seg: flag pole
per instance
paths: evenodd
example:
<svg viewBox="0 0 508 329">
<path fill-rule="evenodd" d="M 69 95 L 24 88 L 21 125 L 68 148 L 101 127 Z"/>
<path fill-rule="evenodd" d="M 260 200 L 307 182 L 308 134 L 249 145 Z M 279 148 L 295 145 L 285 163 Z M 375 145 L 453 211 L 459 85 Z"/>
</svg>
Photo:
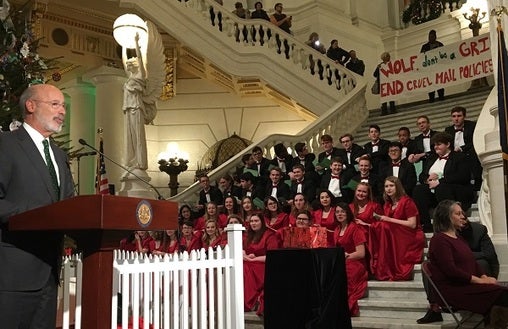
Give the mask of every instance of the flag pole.
<svg viewBox="0 0 508 329">
<path fill-rule="evenodd" d="M 497 22 L 498 50 L 498 70 L 497 74 L 498 102 L 498 115 L 499 123 L 500 143 L 502 152 L 503 166 L 503 177 L 505 208 L 505 213 L 508 213 L 508 130 L 508 70 L 508 58 L 505 40 L 504 39 L 504 32 L 502 26 L 502 14 L 508 14 L 508 10 L 503 6 L 498 6 L 491 11 L 491 16 L 496 16 Z M 508 218 L 505 218 L 505 220 L 508 226 Z"/>
</svg>

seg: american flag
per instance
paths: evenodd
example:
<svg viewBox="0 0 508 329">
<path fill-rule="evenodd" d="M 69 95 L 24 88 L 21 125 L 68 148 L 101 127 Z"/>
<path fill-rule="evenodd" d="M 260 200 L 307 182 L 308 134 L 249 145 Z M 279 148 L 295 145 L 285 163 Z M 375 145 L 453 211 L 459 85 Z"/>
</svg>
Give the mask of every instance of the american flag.
<svg viewBox="0 0 508 329">
<path fill-rule="evenodd" d="M 99 149 L 100 153 L 98 159 L 97 167 L 96 184 L 96 194 L 109 195 L 109 188 L 108 179 L 106 175 L 106 171 L 103 153 L 104 152 L 103 141 L 102 137 L 100 137 L 100 145 Z"/>
</svg>

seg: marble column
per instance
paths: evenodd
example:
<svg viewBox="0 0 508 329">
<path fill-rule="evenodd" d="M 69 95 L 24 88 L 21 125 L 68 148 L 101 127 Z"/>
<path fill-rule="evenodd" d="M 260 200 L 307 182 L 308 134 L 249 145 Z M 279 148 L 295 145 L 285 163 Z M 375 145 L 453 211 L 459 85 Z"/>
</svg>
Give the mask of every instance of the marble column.
<svg viewBox="0 0 508 329">
<path fill-rule="evenodd" d="M 95 145 L 95 88 L 92 84 L 84 82 L 80 79 L 75 79 L 59 86 L 63 91 L 66 96 L 66 101 L 69 105 L 67 109 L 67 115 L 69 122 L 69 134 L 70 146 L 73 151 L 83 148 L 79 153 L 92 151 L 79 144 L 78 140 L 81 138 Z M 72 160 L 71 167 L 75 184 L 79 184 L 76 188 L 78 195 L 95 194 L 94 178 L 95 180 L 95 167 L 97 156 L 84 156 L 86 157 L 75 158 Z"/>
</svg>

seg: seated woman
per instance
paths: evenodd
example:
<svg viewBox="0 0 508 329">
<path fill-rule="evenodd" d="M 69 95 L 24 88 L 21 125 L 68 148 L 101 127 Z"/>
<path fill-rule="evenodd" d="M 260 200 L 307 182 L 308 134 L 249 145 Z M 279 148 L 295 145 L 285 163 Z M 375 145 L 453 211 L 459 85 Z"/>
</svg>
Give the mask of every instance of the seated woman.
<svg viewBox="0 0 508 329">
<path fill-rule="evenodd" d="M 209 220 L 214 220 L 218 222 L 219 218 L 218 217 L 217 205 L 215 202 L 211 201 L 206 204 L 205 209 L 205 214 L 201 217 L 197 219 L 194 225 L 194 231 L 196 232 L 201 231 L 202 233 L 205 229 L 205 223 Z"/>
<path fill-rule="evenodd" d="M 223 206 L 218 217 L 219 222 L 219 226 L 221 230 L 225 228 L 227 225 L 227 219 L 229 215 L 235 214 L 239 214 L 239 206 L 234 196 L 225 196 Z"/>
<path fill-rule="evenodd" d="M 137 246 L 137 241 L 135 237 L 136 231 L 133 231 L 126 237 L 121 240 L 120 241 L 119 249 L 121 250 L 128 251 L 137 251 L 138 247 Z"/>
<path fill-rule="evenodd" d="M 335 198 L 333 194 L 329 190 L 321 189 L 318 195 L 319 203 L 319 207 L 314 213 L 314 223 L 319 226 L 327 228 L 328 234 L 328 245 L 334 245 L 334 238 L 333 234 L 336 227 L 337 227 L 337 223 L 334 216 L 335 208 Z"/>
<path fill-rule="evenodd" d="M 259 315 L 263 314 L 264 308 L 264 300 L 263 296 L 264 288 L 264 281 L 266 254 L 267 250 L 275 249 L 279 248 L 280 243 L 275 233 L 267 228 L 264 219 L 260 213 L 254 213 L 251 217 L 244 244 L 243 268 L 244 278 L 244 305 L 245 311 L 253 311 L 259 302 L 257 313 Z"/>
<path fill-rule="evenodd" d="M 508 289 L 497 284 L 497 280 L 484 274 L 467 243 L 457 233 L 456 229 L 457 223 L 464 220 L 464 213 L 459 202 L 443 200 L 436 207 L 433 218 L 434 234 L 430 241 L 429 252 L 430 268 L 434 282 L 449 304 L 456 308 L 486 315 L 490 314 L 490 324 L 492 328 L 507 328 L 508 321 L 506 317 L 508 304 Z"/>
<path fill-rule="evenodd" d="M 176 230 L 164 230 L 166 231 L 162 231 L 162 242 L 160 248 L 154 250 L 150 252 L 154 255 L 164 256 L 166 254 L 172 254 L 179 251 L 178 237 L 177 236 Z"/>
<path fill-rule="evenodd" d="M 252 198 L 250 196 L 246 196 L 242 198 L 241 203 L 241 216 L 243 220 L 246 229 L 248 229 L 250 218 L 250 217 L 255 211 L 255 206 L 254 206 Z"/>
<path fill-rule="evenodd" d="M 157 252 L 159 252 L 163 251 L 164 246 L 163 245 L 164 231 L 150 231 L 149 234 L 150 235 L 152 239 L 149 243 L 149 248 L 148 252 L 151 254 L 157 254 Z"/>
<path fill-rule="evenodd" d="M 393 281 L 410 280 L 413 274 L 414 264 L 421 262 L 425 243 L 425 238 L 418 219 L 418 211 L 414 202 L 411 198 L 406 195 L 401 183 L 397 177 L 390 176 L 385 179 L 384 186 L 384 195 L 385 203 L 383 209 L 383 215 L 374 216 L 380 221 L 371 224 L 370 228 L 368 245 L 371 253 L 371 270 L 373 275 L 379 280 L 388 280 Z"/>
<path fill-rule="evenodd" d="M 194 233 L 193 225 L 193 221 L 184 221 L 182 228 L 182 235 L 179 241 L 179 248 L 181 252 L 186 251 L 190 253 L 193 249 L 194 250 L 201 248 L 201 243 L 200 241 L 201 233 L 197 234 Z"/>
<path fill-rule="evenodd" d="M 276 197 L 271 196 L 267 196 L 264 201 L 264 219 L 267 228 L 275 232 L 283 227 L 289 226 L 289 216 L 281 210 L 281 207 Z"/>
<path fill-rule="evenodd" d="M 148 253 L 150 250 L 150 243 L 153 239 L 148 232 L 149 231 L 135 231 L 134 234 L 134 242 L 136 246 L 136 250 L 135 251 L 143 253 Z"/>
<path fill-rule="evenodd" d="M 230 224 L 239 224 L 244 225 L 242 218 L 238 215 L 236 214 L 232 214 L 227 217 L 226 227 Z M 226 231 L 223 231 L 221 235 L 221 246 L 224 247 L 227 243 L 228 238 L 227 240 L 228 235 Z M 241 232 L 244 233 L 246 232 Z"/>
<path fill-rule="evenodd" d="M 210 248 L 210 247 L 214 249 L 218 246 L 221 245 L 222 239 L 221 235 L 219 231 L 218 225 L 216 221 L 212 219 L 209 219 L 205 224 L 205 230 L 201 238 L 201 247 L 206 249 Z"/>
<path fill-rule="evenodd" d="M 291 209 L 289 216 L 289 225 L 292 226 L 296 226 L 297 224 L 296 220 L 297 218 L 298 213 L 302 211 L 308 211 L 312 214 L 311 208 L 306 199 L 304 194 L 300 193 L 296 193 L 293 198 Z"/>
<path fill-rule="evenodd" d="M 335 218 L 338 224 L 334 234 L 335 245 L 343 248 L 345 253 L 346 263 L 346 269 L 348 289 L 348 302 L 351 316 L 359 316 L 359 311 L 358 300 L 364 296 L 367 286 L 368 275 L 365 260 L 365 248 L 366 238 L 362 229 L 355 223 L 353 213 L 346 203 L 340 202 L 335 209 Z"/>
<path fill-rule="evenodd" d="M 374 214 L 382 214 L 383 212 L 381 205 L 373 200 L 372 192 L 369 184 L 364 182 L 359 182 L 355 190 L 353 202 L 349 205 L 355 219 L 355 223 L 363 230 L 366 235 L 367 239 L 368 239 L 369 228 L 371 224 L 377 221 L 374 217 Z"/>
<path fill-rule="evenodd" d="M 180 206 L 179 211 L 178 222 L 180 226 L 180 230 L 184 221 L 194 221 L 196 217 L 196 215 L 192 210 L 190 206 L 186 204 L 182 204 L 184 205 Z"/>
</svg>

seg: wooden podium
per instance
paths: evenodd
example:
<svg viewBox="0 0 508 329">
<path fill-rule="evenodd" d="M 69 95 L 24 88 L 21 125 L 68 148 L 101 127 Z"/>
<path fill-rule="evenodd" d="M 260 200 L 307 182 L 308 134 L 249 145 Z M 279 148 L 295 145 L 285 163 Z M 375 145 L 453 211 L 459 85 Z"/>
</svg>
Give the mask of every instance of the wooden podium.
<svg viewBox="0 0 508 329">
<path fill-rule="evenodd" d="M 83 254 L 82 325 L 82 329 L 102 329 L 111 328 L 111 308 L 113 264 L 113 250 L 118 249 L 120 240 L 128 235 L 128 231 L 139 230 L 153 230 L 176 229 L 178 225 L 178 204 L 173 202 L 105 195 L 86 195 L 65 200 L 43 207 L 31 210 L 9 218 L 9 230 L 46 231 L 61 231 L 77 240 L 78 249 L 82 250 Z"/>
</svg>

